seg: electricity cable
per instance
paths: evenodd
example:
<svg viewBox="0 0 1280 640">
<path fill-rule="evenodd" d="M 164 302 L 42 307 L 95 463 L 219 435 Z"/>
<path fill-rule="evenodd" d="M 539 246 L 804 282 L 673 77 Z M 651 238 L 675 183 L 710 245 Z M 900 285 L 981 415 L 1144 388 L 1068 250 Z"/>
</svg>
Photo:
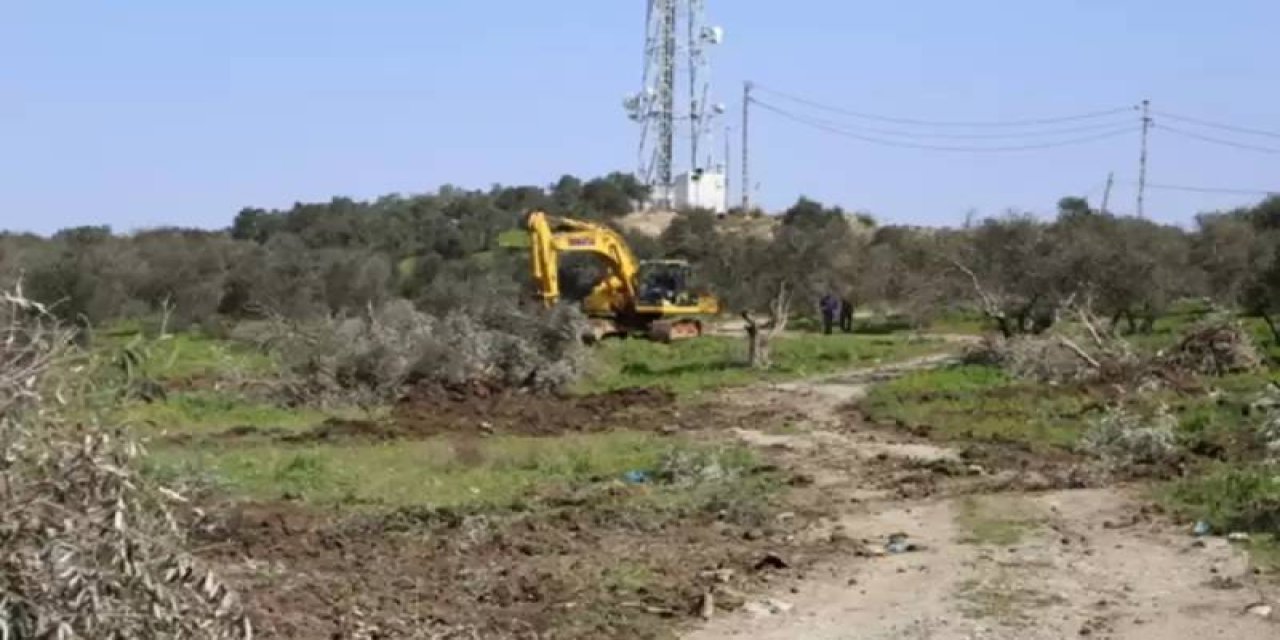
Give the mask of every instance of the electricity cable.
<svg viewBox="0 0 1280 640">
<path fill-rule="evenodd" d="M 1056 141 L 1018 145 L 998 146 L 953 146 L 922 144 L 881 138 L 865 135 L 836 126 L 824 121 L 800 115 L 756 99 L 752 100 L 752 104 L 789 120 L 820 130 L 870 143 L 893 147 L 952 152 L 1003 152 L 1046 149 L 1072 145 L 1113 138 L 1136 132 L 1135 126 L 1128 125 L 1092 135 Z"/>
<path fill-rule="evenodd" d="M 773 89 L 756 83 L 754 88 L 792 102 L 818 109 L 857 118 L 898 124 L 937 127 L 1025 127 L 1095 119 L 1119 114 L 1136 112 L 1137 106 L 1126 106 L 1071 115 L 1000 121 L 941 121 L 907 118 L 874 114 L 852 110 L 823 103 Z"/>
</svg>

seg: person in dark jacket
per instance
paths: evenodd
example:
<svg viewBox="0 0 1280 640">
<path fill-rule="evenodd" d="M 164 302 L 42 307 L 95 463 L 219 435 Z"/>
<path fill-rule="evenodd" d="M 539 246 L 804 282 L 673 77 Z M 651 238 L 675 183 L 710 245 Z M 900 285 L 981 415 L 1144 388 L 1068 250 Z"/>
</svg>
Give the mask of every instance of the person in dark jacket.
<svg viewBox="0 0 1280 640">
<path fill-rule="evenodd" d="M 840 299 L 839 316 L 839 321 L 840 329 L 845 333 L 852 333 L 853 329 L 854 307 L 852 302 L 847 297 Z"/>
<path fill-rule="evenodd" d="M 822 317 L 823 329 L 824 334 L 830 335 L 839 309 L 839 303 L 834 295 L 827 293 L 820 299 L 819 306 Z"/>
</svg>

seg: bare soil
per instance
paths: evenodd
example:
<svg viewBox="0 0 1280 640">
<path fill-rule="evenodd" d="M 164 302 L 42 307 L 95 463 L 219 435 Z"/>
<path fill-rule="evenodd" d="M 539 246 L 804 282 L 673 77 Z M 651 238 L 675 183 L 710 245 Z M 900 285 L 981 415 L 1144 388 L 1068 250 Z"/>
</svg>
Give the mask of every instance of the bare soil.
<svg viewBox="0 0 1280 640">
<path fill-rule="evenodd" d="M 833 550 L 835 543 L 806 542 L 796 535 L 809 519 L 802 516 L 774 517 L 769 510 L 728 515 L 710 511 L 684 513 L 638 512 L 626 503 L 629 493 L 646 491 L 643 487 L 615 486 L 592 495 L 564 497 L 530 512 L 501 514 L 413 511 L 354 518 L 281 503 L 239 506 L 226 513 L 221 522 L 204 530 L 205 557 L 218 562 L 246 593 L 261 638 L 376 638 L 665 638 L 676 622 L 697 615 L 705 593 L 757 592 L 771 580 L 793 575 Z"/>
<path fill-rule="evenodd" d="M 658 389 L 628 389 L 582 396 L 563 396 L 520 393 L 482 387 L 450 388 L 426 386 L 417 388 L 394 409 L 392 420 L 403 432 L 415 435 L 438 435 L 473 428 L 478 431 L 532 435 L 555 435 L 563 433 L 597 431 L 634 426 L 633 418 L 643 415 L 645 423 L 665 426 L 678 423 L 680 418 L 673 393 Z"/>
<path fill-rule="evenodd" d="M 730 608 L 770 582 L 792 575 L 848 543 L 805 536 L 820 512 L 791 502 L 725 497 L 706 504 L 668 505 L 653 495 L 660 487 L 604 481 L 527 498 L 527 507 L 501 511 L 406 510 L 360 516 L 288 502 L 215 505 L 210 511 L 217 515 L 196 532 L 203 557 L 217 563 L 245 594 L 262 638 L 667 638 L 680 623 L 698 615 L 706 594 Z M 731 428 L 779 426 L 796 416 L 771 407 L 744 407 L 718 401 L 683 407 L 666 391 L 641 389 L 578 397 L 557 397 L 494 391 L 486 388 L 450 389 L 424 386 L 396 407 L 388 419 L 377 421 L 332 421 L 300 434 L 233 429 L 217 438 L 242 438 L 266 435 L 285 443 L 415 439 L 436 436 L 511 434 L 545 436 L 623 428 L 694 432 L 718 439 Z M 793 481 L 780 466 L 765 461 L 754 473 L 767 474 L 777 483 Z"/>
<path fill-rule="evenodd" d="M 731 437 L 759 449 L 767 464 L 759 470 L 793 486 L 782 499 L 679 509 L 644 507 L 647 487 L 606 481 L 572 493 L 540 496 L 527 510 L 497 513 L 411 511 L 355 516 L 280 503 L 228 507 L 217 523 L 201 531 L 205 557 L 219 563 L 244 590 L 263 638 L 667 638 L 679 633 L 691 640 L 738 638 L 1027 639 L 1077 637 L 1152 639 L 1280 638 L 1280 625 L 1247 609 L 1278 597 L 1266 576 L 1256 576 L 1243 554 L 1221 539 L 1198 539 L 1148 506 L 1138 488 L 1101 486 L 1070 454 L 1052 457 L 1000 444 L 960 447 L 932 442 L 923 434 L 864 423 L 855 409 L 870 385 L 913 369 L 944 364 L 942 357 L 796 382 L 729 390 L 696 405 L 680 405 L 663 392 L 643 391 L 566 399 L 424 390 L 395 409 L 392 421 L 358 428 L 338 427 L 312 438 L 412 438 L 462 432 L 550 435 L 645 424 L 654 429 L 691 430 L 705 438 Z M 900 533 L 907 537 L 903 554 L 885 546 Z"/>
<path fill-rule="evenodd" d="M 684 635 L 687 640 L 760 639 L 1048 639 L 1083 637 L 1127 639 L 1280 638 L 1275 577 L 1259 576 L 1243 552 L 1221 539 L 1194 539 L 1185 523 L 1171 522 L 1145 501 L 1140 487 L 1105 486 L 1068 453 L 1050 457 L 996 444 L 955 449 L 862 422 L 852 404 L 865 395 L 867 384 L 907 368 L 939 364 L 925 359 L 898 367 L 757 389 L 739 398 L 744 402 L 788 405 L 808 412 L 810 429 L 787 435 L 738 432 L 744 441 L 784 452 L 792 469 L 807 469 L 834 507 L 824 522 L 830 536 L 856 539 L 861 553 L 833 554 L 808 572 L 808 579 L 781 584 L 756 599 L 772 606 L 749 606 L 715 619 Z M 889 548 L 888 542 L 905 535 L 907 547 Z"/>
</svg>

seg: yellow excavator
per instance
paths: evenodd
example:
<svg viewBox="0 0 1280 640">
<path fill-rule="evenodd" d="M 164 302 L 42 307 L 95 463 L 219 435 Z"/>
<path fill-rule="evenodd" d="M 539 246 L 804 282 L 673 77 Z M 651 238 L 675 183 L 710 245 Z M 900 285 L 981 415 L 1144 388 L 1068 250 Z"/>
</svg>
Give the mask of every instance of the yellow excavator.
<svg viewBox="0 0 1280 640">
<path fill-rule="evenodd" d="M 591 321 L 594 340 L 605 337 L 640 335 L 663 342 L 699 336 L 704 332 L 703 319 L 720 313 L 720 301 L 712 295 L 693 291 L 690 287 L 691 267 L 687 262 L 678 260 L 638 261 L 621 234 L 606 226 L 584 221 L 549 216 L 540 210 L 529 214 L 526 222 L 531 248 L 532 275 L 541 301 L 550 307 L 560 300 L 559 265 L 561 253 L 574 253 L 592 255 L 600 260 L 606 272 L 582 302 L 582 308 Z"/>
</svg>

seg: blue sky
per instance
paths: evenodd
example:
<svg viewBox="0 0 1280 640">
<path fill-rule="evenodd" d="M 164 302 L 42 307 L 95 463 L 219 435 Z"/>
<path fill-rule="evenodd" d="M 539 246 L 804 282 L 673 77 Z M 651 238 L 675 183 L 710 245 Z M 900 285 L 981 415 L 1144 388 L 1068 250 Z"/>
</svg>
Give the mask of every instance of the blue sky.
<svg viewBox="0 0 1280 640">
<path fill-rule="evenodd" d="M 121 231 L 160 224 L 224 227 L 242 206 L 287 206 L 295 201 L 419 192 L 444 184 L 548 183 L 564 172 L 586 176 L 635 168 L 636 130 L 621 111 L 620 98 L 639 89 L 644 0 L 371 0 L 69 1 L 0 0 L 0 228 L 49 232 L 64 226 L 107 223 Z M 993 120 L 1077 113 L 1152 100 L 1156 109 L 1262 129 L 1280 130 L 1280 85 L 1275 84 L 1274 26 L 1280 22 L 1280 4 L 1271 0 L 924 0 L 889 2 L 838 0 L 707 0 L 712 19 L 726 28 L 728 41 L 716 52 L 715 85 L 736 123 L 743 79 L 868 113 L 937 120 Z M 1132 212 L 1138 148 L 1136 135 L 1074 147 L 1003 154 L 962 154 L 880 147 L 805 128 L 764 111 L 754 115 L 753 170 L 760 202 L 778 209 L 803 194 L 905 224 L 956 224 L 971 210 L 990 215 L 1012 207 L 1048 213 L 1062 194 L 1100 193 L 1108 171 L 1117 173 L 1112 209 Z M 1158 119 L 1151 146 L 1151 183 L 1276 190 L 1280 156 L 1211 145 L 1161 132 Z M 1151 191 L 1149 216 L 1184 223 L 1197 211 L 1251 202 L 1256 196 Z M 1234 140 L 1280 148 L 1280 139 L 1199 130 Z"/>
</svg>

